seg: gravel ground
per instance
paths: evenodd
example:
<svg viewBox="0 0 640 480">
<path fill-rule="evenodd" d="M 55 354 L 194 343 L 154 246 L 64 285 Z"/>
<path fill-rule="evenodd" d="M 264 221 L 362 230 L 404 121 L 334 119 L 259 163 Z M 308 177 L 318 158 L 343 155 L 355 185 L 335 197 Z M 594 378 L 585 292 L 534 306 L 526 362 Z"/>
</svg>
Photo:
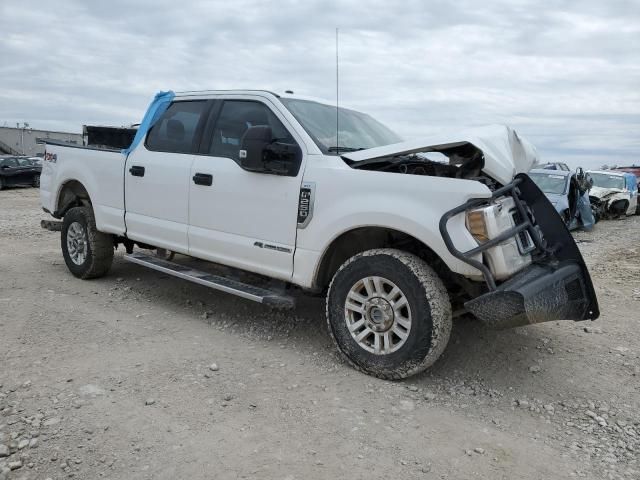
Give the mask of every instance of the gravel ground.
<svg viewBox="0 0 640 480">
<path fill-rule="evenodd" d="M 385 478 L 471 479 L 640 478 L 640 337 L 638 330 L 640 303 L 640 216 L 598 224 L 594 232 L 576 234 L 598 291 L 602 315 L 596 323 L 555 322 L 501 332 L 490 331 L 471 321 L 457 322 L 445 354 L 430 371 L 402 382 L 381 381 L 358 373 L 339 361 L 327 333 L 321 298 L 302 298 L 294 313 L 280 313 L 124 262 L 118 254 L 109 277 L 91 281 L 76 280 L 67 270 L 60 253 L 59 234 L 39 229 L 41 214 L 36 189 L 14 189 L 0 192 L 0 414 L 0 479 L 212 479 L 262 478 L 266 479 Z"/>
</svg>

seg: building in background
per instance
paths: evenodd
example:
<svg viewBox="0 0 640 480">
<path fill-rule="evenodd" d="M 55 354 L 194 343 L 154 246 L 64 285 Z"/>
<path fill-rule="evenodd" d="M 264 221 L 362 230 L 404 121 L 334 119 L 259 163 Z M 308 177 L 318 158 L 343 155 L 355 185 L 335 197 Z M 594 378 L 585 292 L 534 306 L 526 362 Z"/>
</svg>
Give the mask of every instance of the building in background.
<svg viewBox="0 0 640 480">
<path fill-rule="evenodd" d="M 45 147 L 41 139 L 53 139 L 76 144 L 83 145 L 83 136 L 79 133 L 62 132 L 32 129 L 26 124 L 22 127 L 0 127 L 0 154 L 38 156 L 44 153 Z"/>
</svg>

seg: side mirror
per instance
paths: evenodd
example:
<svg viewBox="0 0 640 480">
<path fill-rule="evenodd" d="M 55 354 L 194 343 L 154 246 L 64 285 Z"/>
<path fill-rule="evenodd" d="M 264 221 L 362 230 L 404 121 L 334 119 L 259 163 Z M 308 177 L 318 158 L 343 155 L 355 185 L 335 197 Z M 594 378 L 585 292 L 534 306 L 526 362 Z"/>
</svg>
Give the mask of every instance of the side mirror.
<svg viewBox="0 0 640 480">
<path fill-rule="evenodd" d="M 242 138 L 239 153 L 239 158 L 240 166 L 245 169 L 251 171 L 261 172 L 265 171 L 265 166 L 263 160 L 263 151 L 272 142 L 272 129 L 268 126 L 251 126 L 245 133 Z"/>
<path fill-rule="evenodd" d="M 7 169 L 11 167 L 7 165 L 2 165 L 1 167 L 0 165 L 0 169 L 4 169 L 2 170 Z"/>
<path fill-rule="evenodd" d="M 249 128 L 243 136 L 239 153 L 239 158 L 240 166 L 249 171 L 288 176 L 296 176 L 299 170 L 302 158 L 302 150 L 297 144 L 285 143 L 272 138 L 272 129 L 268 126 L 255 126 Z"/>
<path fill-rule="evenodd" d="M 264 160 L 269 172 L 275 174 L 295 177 L 298 173 L 301 164 L 302 156 L 302 149 L 295 143 L 287 143 L 276 141 L 266 147 L 264 154 Z"/>
</svg>

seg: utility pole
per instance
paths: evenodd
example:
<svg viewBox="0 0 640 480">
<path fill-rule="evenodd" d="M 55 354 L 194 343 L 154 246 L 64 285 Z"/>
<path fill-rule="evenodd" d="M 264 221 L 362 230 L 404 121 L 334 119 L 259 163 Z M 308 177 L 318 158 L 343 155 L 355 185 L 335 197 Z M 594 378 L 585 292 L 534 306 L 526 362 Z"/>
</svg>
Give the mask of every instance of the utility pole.
<svg viewBox="0 0 640 480">
<path fill-rule="evenodd" d="M 24 138 L 25 130 L 29 127 L 29 123 L 25 122 L 23 122 L 22 128 L 18 122 L 17 124 L 18 128 L 21 128 L 21 146 L 22 155 L 25 155 Z"/>
</svg>

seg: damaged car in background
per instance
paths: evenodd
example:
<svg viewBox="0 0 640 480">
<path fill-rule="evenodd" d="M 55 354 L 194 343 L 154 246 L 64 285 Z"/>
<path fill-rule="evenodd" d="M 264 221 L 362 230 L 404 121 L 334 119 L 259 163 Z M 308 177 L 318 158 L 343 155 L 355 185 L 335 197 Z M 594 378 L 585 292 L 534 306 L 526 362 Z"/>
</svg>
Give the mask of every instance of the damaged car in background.
<svg viewBox="0 0 640 480">
<path fill-rule="evenodd" d="M 48 140 L 40 192 L 43 209 L 62 221 L 61 238 L 62 255 L 72 275 L 85 279 L 107 275 L 119 244 L 125 247 L 127 261 L 275 308 L 294 308 L 296 299 L 289 287 L 326 296 L 326 315 L 330 335 L 345 358 L 359 370 L 384 379 L 405 378 L 431 366 L 448 344 L 454 316 L 471 315 L 493 328 L 505 328 L 556 320 L 593 320 L 599 317 L 598 301 L 586 266 L 574 241 L 553 206 L 527 174 L 538 159 L 534 147 L 506 126 L 489 126 L 444 136 L 405 141 L 367 114 L 290 94 L 247 91 L 161 92 L 153 100 L 128 149 L 78 147 Z M 215 265 L 224 265 L 223 272 L 211 272 Z M 200 260 L 197 270 L 187 257 Z M 167 251 L 177 253 L 172 261 L 167 260 Z"/>
<path fill-rule="evenodd" d="M 600 171 L 589 171 L 588 173 L 594 182 L 589 194 L 591 204 L 593 205 L 597 216 L 601 219 L 613 219 L 621 216 L 632 215 L 636 213 L 638 204 L 638 190 L 637 179 L 633 174 L 622 172 L 604 170 Z"/>
<path fill-rule="evenodd" d="M 590 178 L 581 168 L 576 172 L 565 170 L 553 170 L 543 168 L 539 169 L 533 169 L 528 173 L 531 178 L 546 196 L 564 221 L 566 226 L 571 230 L 579 228 L 590 230 L 596 221 L 592 207 L 589 201 L 588 193 L 592 183 Z"/>
</svg>

